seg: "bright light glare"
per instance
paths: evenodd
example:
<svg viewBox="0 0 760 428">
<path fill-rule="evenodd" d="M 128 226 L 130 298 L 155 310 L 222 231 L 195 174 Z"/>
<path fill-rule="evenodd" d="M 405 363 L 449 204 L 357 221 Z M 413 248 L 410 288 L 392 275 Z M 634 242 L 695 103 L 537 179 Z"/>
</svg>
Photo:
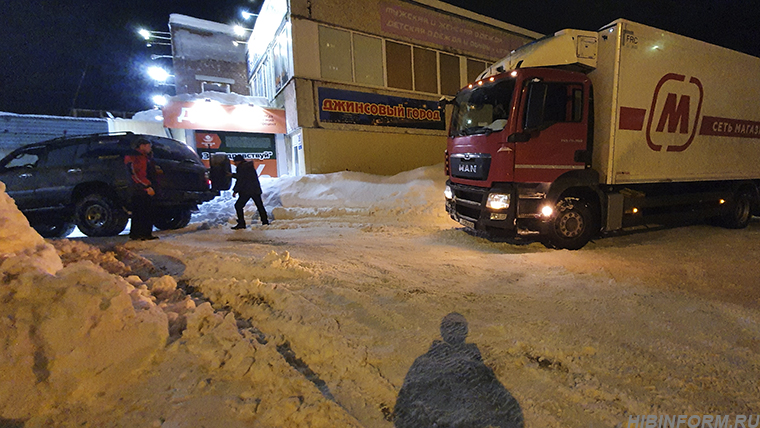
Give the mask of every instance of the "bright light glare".
<svg viewBox="0 0 760 428">
<path fill-rule="evenodd" d="M 171 76 L 165 69 L 156 66 L 152 66 L 147 69 L 148 75 L 153 79 L 157 81 L 163 82 L 167 80 Z"/>
<path fill-rule="evenodd" d="M 552 215 L 553 211 L 552 207 L 550 206 L 544 206 L 541 211 L 542 215 L 545 217 L 549 217 Z"/>
<path fill-rule="evenodd" d="M 246 29 L 243 27 L 239 25 L 235 25 L 233 28 L 234 31 L 236 35 L 241 37 L 246 35 Z"/>
<path fill-rule="evenodd" d="M 509 208 L 511 196 L 508 194 L 491 193 L 488 196 L 486 207 L 491 209 L 498 210 Z"/>
<path fill-rule="evenodd" d="M 144 29 L 140 29 L 138 32 L 138 34 L 144 38 L 145 40 L 149 40 L 151 38 L 151 34 L 148 30 Z"/>
<path fill-rule="evenodd" d="M 168 100 L 164 95 L 156 95 L 152 97 L 152 99 L 155 105 L 161 106 L 165 106 L 167 104 Z"/>
<path fill-rule="evenodd" d="M 453 193 L 451 188 L 447 185 L 445 188 L 444 193 L 444 195 L 447 200 L 451 200 L 453 197 Z"/>
<path fill-rule="evenodd" d="M 257 14 L 251 13 L 244 10 L 242 10 L 241 13 L 242 18 L 246 20 L 247 20 L 254 16 L 257 16 Z"/>
</svg>

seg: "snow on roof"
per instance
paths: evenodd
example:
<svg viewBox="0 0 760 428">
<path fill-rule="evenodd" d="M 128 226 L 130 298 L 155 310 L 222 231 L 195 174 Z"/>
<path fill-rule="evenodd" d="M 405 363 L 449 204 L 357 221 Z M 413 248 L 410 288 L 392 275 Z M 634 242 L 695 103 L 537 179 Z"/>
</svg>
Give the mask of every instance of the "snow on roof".
<svg viewBox="0 0 760 428">
<path fill-rule="evenodd" d="M 221 23 L 201 19 L 179 14 L 170 14 L 169 21 L 169 26 L 175 25 L 187 28 L 225 34 L 235 37 L 236 35 L 233 26 Z"/>
</svg>

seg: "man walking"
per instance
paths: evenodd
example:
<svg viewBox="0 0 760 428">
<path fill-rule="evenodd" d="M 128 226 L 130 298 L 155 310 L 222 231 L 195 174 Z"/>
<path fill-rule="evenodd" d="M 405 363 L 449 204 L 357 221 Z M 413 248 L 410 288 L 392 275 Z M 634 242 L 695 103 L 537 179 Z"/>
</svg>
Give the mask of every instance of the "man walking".
<svg viewBox="0 0 760 428">
<path fill-rule="evenodd" d="M 132 221 L 130 231 L 130 239 L 137 240 L 151 240 L 159 238 L 152 235 L 154 216 L 153 196 L 155 196 L 156 168 L 152 154 L 152 145 L 150 141 L 141 138 L 131 143 L 135 152 L 126 156 L 124 160 L 131 176 L 131 203 Z"/>
<path fill-rule="evenodd" d="M 239 197 L 235 204 L 237 216 L 237 224 L 231 228 L 237 230 L 246 228 L 246 224 L 243 210 L 249 199 L 253 199 L 261 219 L 263 225 L 269 224 L 267 214 L 262 199 L 262 192 L 256 169 L 252 162 L 247 162 L 242 155 L 237 155 L 233 156 L 233 161 L 236 167 L 236 172 L 232 174 L 236 181 L 233 191 L 233 197 L 239 194 Z"/>
</svg>

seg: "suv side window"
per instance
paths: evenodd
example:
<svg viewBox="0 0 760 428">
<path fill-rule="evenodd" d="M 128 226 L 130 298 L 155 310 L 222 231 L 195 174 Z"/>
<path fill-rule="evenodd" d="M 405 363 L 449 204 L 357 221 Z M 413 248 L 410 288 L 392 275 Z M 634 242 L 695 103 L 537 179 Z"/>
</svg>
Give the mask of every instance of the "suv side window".
<svg viewBox="0 0 760 428">
<path fill-rule="evenodd" d="M 47 167 L 63 167 L 72 165 L 79 145 L 68 145 L 61 147 L 54 147 L 49 150 L 44 165 Z"/>
<path fill-rule="evenodd" d="M 104 138 L 102 139 L 97 139 L 90 142 L 88 151 L 80 156 L 85 161 L 91 159 L 118 158 L 129 154 L 131 150 L 129 143 L 116 138 Z"/>
<path fill-rule="evenodd" d="M 27 151 L 19 153 L 3 167 L 7 169 L 18 168 L 37 168 L 41 155 L 42 149 L 38 149 L 31 151 Z"/>
<path fill-rule="evenodd" d="M 166 159 L 176 161 L 182 161 L 188 159 L 192 159 L 185 150 L 189 148 L 183 144 L 161 138 L 158 138 L 153 141 L 153 148 L 154 156 L 159 159 Z"/>
</svg>

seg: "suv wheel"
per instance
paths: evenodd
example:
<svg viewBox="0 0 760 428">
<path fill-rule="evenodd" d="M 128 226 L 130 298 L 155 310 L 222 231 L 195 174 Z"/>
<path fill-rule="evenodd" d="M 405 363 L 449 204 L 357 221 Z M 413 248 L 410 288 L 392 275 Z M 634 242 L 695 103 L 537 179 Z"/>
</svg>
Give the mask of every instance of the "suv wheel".
<svg viewBox="0 0 760 428">
<path fill-rule="evenodd" d="M 161 230 L 174 230 L 183 228 L 188 225 L 191 219 L 192 211 L 186 208 L 186 209 L 173 210 L 164 212 L 158 214 L 154 221 L 154 225 Z"/>
<path fill-rule="evenodd" d="M 128 221 L 128 214 L 110 198 L 97 193 L 93 193 L 81 199 L 76 206 L 76 217 L 77 225 L 82 232 L 88 236 L 113 236 L 117 235 L 124 230 Z"/>
</svg>

